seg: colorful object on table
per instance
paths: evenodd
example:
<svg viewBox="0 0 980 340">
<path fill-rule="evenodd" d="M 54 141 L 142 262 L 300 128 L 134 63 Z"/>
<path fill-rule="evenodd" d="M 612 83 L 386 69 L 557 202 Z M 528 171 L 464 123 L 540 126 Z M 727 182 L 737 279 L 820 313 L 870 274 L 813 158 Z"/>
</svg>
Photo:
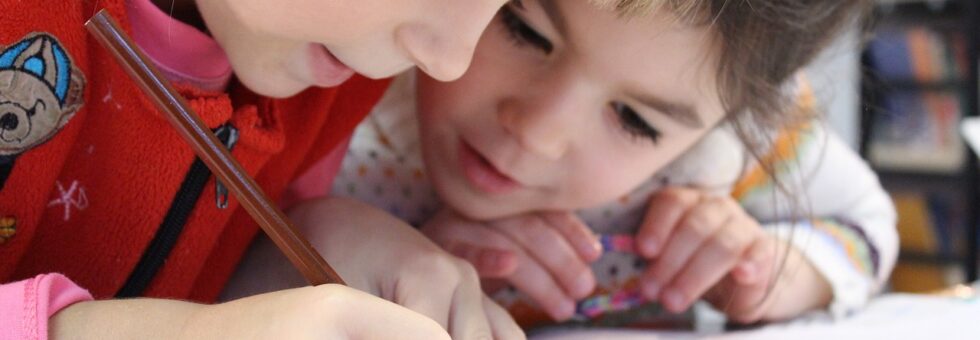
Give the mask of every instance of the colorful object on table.
<svg viewBox="0 0 980 340">
<path fill-rule="evenodd" d="M 639 291 L 620 291 L 610 294 L 606 294 L 594 296 L 581 301 L 577 306 L 576 317 L 591 319 L 610 312 L 622 311 L 627 310 L 643 305 L 647 301 Z"/>
<path fill-rule="evenodd" d="M 576 318 L 585 319 L 591 319 L 607 313 L 627 310 L 644 305 L 647 301 L 638 290 L 622 290 L 611 293 L 592 296 L 579 302 L 577 307 Z M 604 253 L 613 253 L 636 254 L 635 241 L 635 237 L 630 234 L 605 234 L 598 237 Z"/>
<path fill-rule="evenodd" d="M 600 235 L 599 239 L 604 253 L 612 252 L 616 252 L 634 254 L 636 253 L 635 246 L 635 239 L 632 235 L 626 234 L 611 234 L 607 235 Z"/>
</svg>

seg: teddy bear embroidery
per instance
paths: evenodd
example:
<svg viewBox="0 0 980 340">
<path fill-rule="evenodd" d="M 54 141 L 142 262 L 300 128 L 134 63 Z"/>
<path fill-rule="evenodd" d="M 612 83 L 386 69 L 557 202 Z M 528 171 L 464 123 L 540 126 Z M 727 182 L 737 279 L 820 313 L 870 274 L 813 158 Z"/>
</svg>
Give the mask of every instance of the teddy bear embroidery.
<svg viewBox="0 0 980 340">
<path fill-rule="evenodd" d="M 18 156 L 44 143 L 52 138 L 67 124 L 82 105 L 85 79 L 80 70 L 73 65 L 72 59 L 55 37 L 45 33 L 33 33 L 18 42 L 1 49 L 0 56 L 0 191 L 8 177 Z"/>
</svg>

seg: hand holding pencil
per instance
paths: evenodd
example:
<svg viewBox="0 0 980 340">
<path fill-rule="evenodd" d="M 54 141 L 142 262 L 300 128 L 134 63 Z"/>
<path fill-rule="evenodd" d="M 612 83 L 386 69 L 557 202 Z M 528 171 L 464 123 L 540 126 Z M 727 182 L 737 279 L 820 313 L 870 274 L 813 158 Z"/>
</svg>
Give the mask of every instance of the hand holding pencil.
<svg viewBox="0 0 980 340">
<path fill-rule="evenodd" d="M 318 227 L 312 231 L 331 231 L 316 242 L 328 256 L 343 264 L 347 273 L 356 278 L 357 287 L 403 305 L 399 306 L 333 283 L 345 284 L 343 280 L 240 166 L 169 83 L 104 10 L 86 24 L 87 28 L 118 60 L 123 67 L 164 114 L 214 174 L 236 197 L 278 248 L 311 284 L 320 286 L 279 291 L 250 297 L 218 305 L 202 306 L 188 303 L 150 300 L 86 304 L 63 317 L 63 323 L 95 322 L 112 320 L 92 320 L 91 315 L 107 316 L 117 314 L 122 320 L 132 314 L 124 312 L 148 304 L 157 304 L 155 312 L 175 308 L 175 313 L 163 313 L 172 323 L 185 325 L 178 336 L 237 338 L 259 335 L 292 338 L 397 338 L 446 339 L 450 334 L 457 339 L 522 339 L 524 334 L 508 314 L 482 293 L 477 276 L 468 265 L 443 252 L 411 227 L 372 208 L 358 214 L 356 206 L 345 206 L 327 201 L 311 202 L 302 206 L 296 214 L 305 218 L 302 225 Z M 364 238 L 368 227 L 382 228 L 372 237 Z M 162 330 L 137 329 L 138 333 L 160 335 Z M 379 217 L 372 222 L 364 217 L 372 215 Z M 105 329 L 121 329 L 107 324 Z"/>
<path fill-rule="evenodd" d="M 225 184 L 240 201 L 242 205 L 311 284 L 345 283 L 340 277 L 296 230 L 275 203 L 270 201 L 253 179 L 243 169 L 206 125 L 149 59 L 106 11 L 102 10 L 86 23 L 86 27 L 112 54 L 132 78 L 147 95 L 221 182 Z"/>
</svg>

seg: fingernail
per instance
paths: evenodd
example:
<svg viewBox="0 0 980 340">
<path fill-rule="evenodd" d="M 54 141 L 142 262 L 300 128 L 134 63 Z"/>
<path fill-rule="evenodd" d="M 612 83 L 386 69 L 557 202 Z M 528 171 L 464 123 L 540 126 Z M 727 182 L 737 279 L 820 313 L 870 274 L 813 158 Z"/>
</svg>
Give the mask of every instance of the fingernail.
<svg viewBox="0 0 980 340">
<path fill-rule="evenodd" d="M 603 247 L 601 243 L 598 239 L 592 239 L 591 241 L 585 242 L 580 242 L 577 246 L 579 254 L 587 261 L 593 261 L 599 258 L 603 251 Z"/>
<path fill-rule="evenodd" d="M 555 319 L 561 321 L 569 318 L 574 315 L 576 306 L 575 306 L 574 302 L 567 300 L 561 302 L 557 309 L 553 311 L 553 315 Z"/>
<path fill-rule="evenodd" d="M 758 271 L 756 266 L 750 262 L 746 262 L 748 263 L 743 263 L 739 265 L 739 269 L 742 273 L 742 277 L 743 281 L 752 281 L 756 278 Z"/>
<path fill-rule="evenodd" d="M 680 312 L 684 310 L 686 306 L 685 305 L 686 302 L 683 295 L 676 289 L 670 288 L 665 291 L 661 300 L 665 307 L 669 310 L 676 313 Z"/>
<path fill-rule="evenodd" d="M 647 280 L 643 285 L 643 292 L 645 297 L 653 301 L 656 301 L 660 292 L 661 287 L 656 281 L 652 280 Z"/>
<path fill-rule="evenodd" d="M 642 251 L 642 255 L 652 257 L 656 256 L 659 250 L 659 242 L 655 239 L 651 237 L 641 242 L 640 246 Z"/>
<path fill-rule="evenodd" d="M 597 237 L 593 237 L 591 242 L 587 246 L 586 253 L 591 255 L 592 259 L 598 258 L 603 252 L 603 247 L 600 241 Z"/>
<path fill-rule="evenodd" d="M 576 298 L 583 298 L 587 296 L 594 289 L 595 281 L 593 277 L 588 273 L 587 273 L 580 276 L 577 280 L 574 286 L 574 294 Z"/>
</svg>

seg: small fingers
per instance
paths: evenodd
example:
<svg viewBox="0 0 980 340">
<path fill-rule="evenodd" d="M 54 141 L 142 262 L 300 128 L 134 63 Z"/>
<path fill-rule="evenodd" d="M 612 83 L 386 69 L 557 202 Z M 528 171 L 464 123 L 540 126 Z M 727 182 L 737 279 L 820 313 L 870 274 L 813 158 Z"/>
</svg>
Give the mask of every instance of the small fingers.
<svg viewBox="0 0 980 340">
<path fill-rule="evenodd" d="M 701 247 L 697 252 L 697 256 L 693 257 L 664 291 L 661 296 L 661 301 L 668 310 L 677 313 L 685 310 L 711 287 L 716 284 L 729 273 L 752 243 L 754 241 L 752 232 L 739 225 L 741 219 L 733 218 L 707 241 Z"/>
<path fill-rule="evenodd" d="M 742 260 L 738 263 L 732 273 L 735 280 L 740 284 L 753 284 L 762 281 L 768 281 L 773 270 L 772 266 L 775 265 L 775 260 L 780 250 L 777 247 L 778 243 L 773 241 L 768 235 L 763 235 L 751 244 Z"/>
<path fill-rule="evenodd" d="M 587 225 L 574 214 L 566 212 L 548 212 L 540 214 L 542 218 L 564 236 L 584 261 L 592 262 L 598 259 L 602 254 L 602 247 L 597 237 Z"/>
<path fill-rule="evenodd" d="M 412 273 L 423 273 L 423 275 L 400 279 L 391 295 L 381 297 L 395 302 L 430 318 L 438 323 L 445 329 L 451 330 L 451 314 L 457 307 L 457 292 L 466 281 L 465 275 L 469 272 L 475 273 L 474 269 L 462 260 L 445 254 L 445 256 L 431 256 L 416 259 L 401 268 L 406 271 Z"/>
<path fill-rule="evenodd" d="M 516 269 L 518 265 L 518 256 L 511 251 L 500 249 L 487 248 L 468 244 L 457 243 L 447 251 L 465 260 L 473 265 L 481 277 L 486 278 L 504 278 L 512 274 Z"/>
<path fill-rule="evenodd" d="M 699 249 L 719 229 L 726 223 L 731 214 L 725 205 L 729 203 L 721 199 L 708 199 L 702 201 L 681 220 L 677 229 L 670 237 L 665 247 L 651 267 L 648 268 L 643 278 L 643 295 L 650 299 L 658 299 L 665 285 L 671 282 L 684 266 L 688 264 Z"/>
<path fill-rule="evenodd" d="M 526 335 L 516 322 L 505 309 L 489 298 L 484 295 L 483 302 L 483 306 L 489 321 L 490 326 L 492 330 L 494 339 L 511 340 L 521 340 L 526 339 Z"/>
<path fill-rule="evenodd" d="M 773 292 L 774 286 L 767 282 L 761 282 L 748 285 L 734 284 L 734 293 L 730 298 L 726 309 L 721 311 L 725 314 L 733 321 L 745 324 L 757 322 L 763 317 L 771 301 L 770 297 Z"/>
<path fill-rule="evenodd" d="M 537 262 L 560 286 L 568 295 L 574 298 L 582 298 L 586 296 L 594 289 L 596 281 L 589 264 L 582 260 L 569 242 L 554 228 L 544 220 L 535 216 L 531 216 L 512 223 L 503 223 L 496 226 L 516 242 L 521 244 L 522 249 L 534 260 L 522 262 Z"/>
<path fill-rule="evenodd" d="M 521 261 L 523 262 L 509 280 L 512 285 L 518 290 L 525 294 L 543 308 L 553 319 L 561 321 L 569 318 L 574 315 L 575 309 L 575 300 L 569 296 L 564 291 L 548 272 L 535 261 Z"/>
<path fill-rule="evenodd" d="M 637 234 L 637 249 L 642 256 L 649 259 L 661 254 L 668 237 L 672 234 L 674 229 L 687 212 L 699 202 L 701 194 L 697 190 L 682 188 L 667 188 L 655 194 L 650 200 L 646 214 Z"/>
<path fill-rule="evenodd" d="M 765 235 L 755 240 L 746 252 L 746 254 L 725 281 L 725 287 L 718 294 L 711 297 L 710 301 L 733 321 L 741 323 L 752 323 L 760 320 L 764 315 L 772 301 L 772 297 L 775 284 L 774 274 L 778 268 L 776 259 L 777 243 Z"/>
<path fill-rule="evenodd" d="M 499 231 L 487 227 L 481 223 L 466 220 L 449 213 L 442 213 L 428 223 L 421 229 L 427 236 L 447 251 L 471 263 L 482 277 L 491 278 L 502 278 L 512 274 L 518 265 L 518 258 L 515 253 L 515 249 L 519 246 Z"/>
<path fill-rule="evenodd" d="M 485 296 L 479 286 L 479 281 L 475 270 L 461 269 L 461 280 L 454 293 L 449 318 L 449 326 L 448 330 L 453 339 L 477 339 L 481 340 L 492 339 L 494 334 L 489 317 L 484 306 L 484 300 Z"/>
</svg>

